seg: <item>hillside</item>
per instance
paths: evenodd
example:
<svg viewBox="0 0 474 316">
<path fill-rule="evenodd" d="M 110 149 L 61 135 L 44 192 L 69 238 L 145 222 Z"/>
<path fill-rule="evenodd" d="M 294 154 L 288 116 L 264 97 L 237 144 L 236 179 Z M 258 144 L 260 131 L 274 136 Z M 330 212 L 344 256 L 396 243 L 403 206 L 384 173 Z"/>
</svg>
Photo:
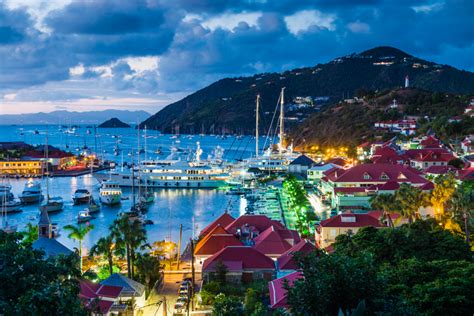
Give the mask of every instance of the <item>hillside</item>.
<svg viewBox="0 0 474 316">
<path fill-rule="evenodd" d="M 292 129 L 288 135 L 297 148 L 306 150 L 313 146 L 325 147 L 346 146 L 358 145 L 366 140 L 374 140 L 378 136 L 382 139 L 388 139 L 399 134 L 393 134 L 375 131 L 373 124 L 377 121 L 401 119 L 411 116 L 419 118 L 418 123 L 420 132 L 432 131 L 442 138 L 447 139 L 451 137 L 460 136 L 474 132 L 474 119 L 466 116 L 462 117 L 462 123 L 449 123 L 449 119 L 454 116 L 461 116 L 469 102 L 469 96 L 440 93 L 435 93 L 413 88 L 401 89 L 387 90 L 376 93 L 366 92 L 355 100 L 344 101 L 331 105 L 321 112 L 312 114 L 307 120 Z M 395 98 L 398 108 L 394 109 L 389 108 Z"/>
<path fill-rule="evenodd" d="M 27 124 L 60 124 L 64 125 L 77 124 L 98 124 L 112 117 L 115 117 L 125 122 L 134 124 L 138 121 L 146 120 L 151 115 L 147 112 L 143 111 L 113 110 L 95 111 L 77 112 L 60 110 L 62 111 L 55 111 L 46 113 L 42 112 L 37 113 L 15 114 L 8 114 L 0 115 L 0 125 L 20 124 L 18 125 Z"/>
<path fill-rule="evenodd" d="M 112 118 L 108 120 L 99 125 L 98 128 L 130 128 L 130 125 L 127 124 L 123 122 L 117 118 Z"/>
<path fill-rule="evenodd" d="M 254 117 L 255 98 L 257 94 L 261 95 L 263 130 L 268 127 L 281 88 L 285 86 L 285 104 L 291 104 L 296 97 L 312 97 L 316 104 L 322 99 L 328 104 L 353 96 L 359 90 L 384 90 L 403 86 L 406 74 L 410 79 L 410 86 L 432 91 L 439 91 L 451 93 L 474 93 L 474 73 L 460 70 L 444 65 L 440 65 L 414 57 L 395 48 L 387 47 L 378 47 L 367 51 L 338 58 L 325 64 L 278 73 L 270 73 L 258 74 L 251 77 L 228 78 L 220 80 L 166 107 L 142 123 L 141 126 L 166 132 L 172 132 L 179 128 L 181 133 L 215 132 L 254 133 Z"/>
</svg>

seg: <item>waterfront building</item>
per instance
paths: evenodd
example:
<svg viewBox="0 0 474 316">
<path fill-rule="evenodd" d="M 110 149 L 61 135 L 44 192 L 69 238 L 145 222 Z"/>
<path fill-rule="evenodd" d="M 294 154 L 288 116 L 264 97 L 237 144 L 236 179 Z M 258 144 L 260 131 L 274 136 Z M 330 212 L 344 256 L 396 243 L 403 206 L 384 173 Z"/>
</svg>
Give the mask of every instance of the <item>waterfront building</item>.
<svg viewBox="0 0 474 316">
<path fill-rule="evenodd" d="M 300 156 L 293 160 L 288 166 L 288 172 L 296 175 L 300 175 L 306 177 L 307 173 L 307 170 L 314 166 L 317 163 L 306 155 L 300 155 Z"/>
<path fill-rule="evenodd" d="M 201 264 L 208 258 L 221 250 L 229 246 L 242 246 L 243 244 L 239 239 L 232 234 L 230 234 L 226 231 L 224 227 L 217 225 L 212 230 L 202 237 L 197 244 L 194 249 L 194 254 L 197 262 Z"/>
<path fill-rule="evenodd" d="M 318 184 L 324 175 L 323 173 L 328 170 L 334 168 L 338 168 L 337 164 L 327 163 L 325 164 L 321 164 L 315 165 L 307 170 L 307 181 L 310 183 L 314 184 Z"/>
<path fill-rule="evenodd" d="M 43 161 L 38 159 L 39 160 L 12 160 L 0 161 L 0 175 L 20 175 L 39 176 L 43 174 L 46 170 L 46 165 Z"/>
</svg>

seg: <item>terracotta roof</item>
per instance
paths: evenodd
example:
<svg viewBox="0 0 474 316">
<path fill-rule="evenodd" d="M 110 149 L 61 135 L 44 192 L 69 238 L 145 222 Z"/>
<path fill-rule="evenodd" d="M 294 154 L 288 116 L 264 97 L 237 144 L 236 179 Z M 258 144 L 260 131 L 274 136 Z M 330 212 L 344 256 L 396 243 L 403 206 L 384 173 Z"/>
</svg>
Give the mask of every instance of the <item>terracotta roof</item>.
<svg viewBox="0 0 474 316">
<path fill-rule="evenodd" d="M 239 246 L 243 245 L 234 235 L 230 234 L 213 234 L 208 237 L 202 240 L 197 244 L 195 251 L 195 255 L 212 255 L 218 252 L 228 246 Z"/>
<path fill-rule="evenodd" d="M 430 191 L 434 189 L 434 184 L 432 182 L 428 182 L 426 183 L 420 187 L 421 190 L 426 191 Z"/>
<path fill-rule="evenodd" d="M 294 272 L 285 276 L 274 280 L 269 283 L 270 306 L 272 309 L 283 308 L 288 307 L 287 302 L 287 292 L 283 285 L 287 282 L 291 286 L 295 281 L 303 277 L 302 273 L 298 272 Z"/>
<path fill-rule="evenodd" d="M 266 255 L 280 255 L 287 251 L 292 246 L 286 241 L 282 237 L 274 226 L 271 226 L 254 239 L 255 245 L 252 247 L 255 249 Z"/>
<path fill-rule="evenodd" d="M 426 152 L 422 152 L 416 156 L 412 158 L 413 161 L 428 162 L 448 162 L 456 157 L 452 154 L 448 152 L 435 152 L 431 150 L 425 151 Z"/>
<path fill-rule="evenodd" d="M 101 313 L 99 314 L 107 314 L 114 303 L 114 300 L 107 300 L 101 299 L 104 297 L 116 299 L 119 297 L 123 289 L 122 287 L 103 285 L 92 282 L 84 279 L 79 281 L 80 290 L 79 295 L 80 299 L 88 310 Z"/>
<path fill-rule="evenodd" d="M 420 175 L 414 172 L 412 169 L 405 166 L 394 164 L 361 164 L 348 169 L 338 171 L 333 174 L 327 174 L 328 179 L 336 183 L 347 182 L 355 182 L 368 183 L 378 182 L 382 183 L 390 181 L 404 182 L 416 184 L 423 184 L 428 181 Z"/>
<path fill-rule="evenodd" d="M 379 220 L 370 215 L 366 213 L 365 214 L 361 214 L 346 212 L 347 213 L 340 214 L 320 222 L 319 226 L 324 227 L 365 227 L 369 226 L 376 227 L 385 227 Z"/>
<path fill-rule="evenodd" d="M 271 219 L 264 215 L 252 215 L 246 214 L 240 216 L 227 226 L 226 225 L 226 229 L 229 233 L 236 234 L 238 229 L 246 226 L 250 227 L 254 227 L 260 232 L 262 232 L 273 225 L 277 226 L 280 229 L 286 229 L 280 222 L 271 220 Z"/>
<path fill-rule="evenodd" d="M 431 136 L 429 136 L 421 141 L 420 144 L 424 148 L 437 148 L 441 146 L 441 145 L 440 141 L 436 138 L 430 135 Z"/>
<path fill-rule="evenodd" d="M 308 254 L 316 249 L 316 248 L 310 241 L 306 240 L 302 240 L 284 253 L 277 259 L 278 265 L 279 270 L 297 270 L 297 265 L 294 259 L 294 254 L 298 252 L 299 253 Z"/>
<path fill-rule="evenodd" d="M 458 173 L 458 178 L 463 181 L 472 180 L 474 180 L 474 169 L 472 166 L 471 168 L 460 170 Z"/>
<path fill-rule="evenodd" d="M 100 287 L 96 293 L 100 296 L 111 298 L 118 298 L 120 295 L 123 289 L 122 287 L 118 286 L 104 285 L 100 285 Z"/>
<path fill-rule="evenodd" d="M 326 161 L 327 164 L 334 164 L 340 166 L 344 166 L 346 164 L 346 160 L 342 158 L 332 158 Z"/>
<path fill-rule="evenodd" d="M 274 270 L 275 266 L 273 260 L 252 247 L 246 246 L 231 246 L 223 249 L 205 260 L 203 264 L 202 271 L 205 272 L 214 271 L 217 262 L 222 261 L 227 266 L 230 271 L 232 267 L 233 271 L 252 270 Z"/>
<path fill-rule="evenodd" d="M 426 173 L 435 174 L 445 174 L 449 172 L 450 171 L 454 171 L 458 170 L 454 167 L 450 165 L 446 165 L 448 166 L 431 166 L 425 170 Z"/>
<path fill-rule="evenodd" d="M 214 228 L 218 225 L 225 227 L 231 223 L 235 220 L 231 215 L 226 212 L 225 212 L 207 226 L 201 231 L 200 236 L 204 236 L 206 235 Z"/>
</svg>

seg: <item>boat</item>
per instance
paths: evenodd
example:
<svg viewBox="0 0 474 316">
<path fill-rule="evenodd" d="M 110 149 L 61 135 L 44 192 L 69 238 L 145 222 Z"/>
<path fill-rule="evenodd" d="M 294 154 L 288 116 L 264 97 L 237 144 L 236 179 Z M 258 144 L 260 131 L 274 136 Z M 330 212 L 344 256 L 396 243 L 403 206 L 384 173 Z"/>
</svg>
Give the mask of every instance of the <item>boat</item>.
<svg viewBox="0 0 474 316">
<path fill-rule="evenodd" d="M 100 201 L 102 204 L 111 205 L 115 205 L 120 203 L 121 201 L 122 191 L 120 187 L 120 184 L 114 181 L 105 181 L 101 183 L 100 192 Z"/>
<path fill-rule="evenodd" d="M 6 213 L 15 213 L 22 212 L 22 207 L 21 209 L 22 204 L 20 201 L 16 200 L 10 200 L 4 202 L 1 207 L 5 210 Z"/>
<path fill-rule="evenodd" d="M 77 218 L 77 222 L 79 223 L 83 223 L 95 218 L 90 213 L 88 209 L 84 209 L 86 210 L 79 211 Z"/>
<path fill-rule="evenodd" d="M 91 193 L 86 189 L 77 189 L 74 193 L 73 198 L 72 198 L 75 205 L 86 203 L 87 203 L 90 201 L 91 197 Z"/>
<path fill-rule="evenodd" d="M 91 197 L 89 202 L 88 209 L 90 214 L 96 213 L 100 211 L 100 206 L 95 200 L 91 195 Z"/>
<path fill-rule="evenodd" d="M 128 187 L 137 186 L 141 184 L 150 188 L 217 188 L 225 185 L 230 176 L 226 166 L 222 163 L 221 159 L 223 152 L 217 151 L 215 157 L 209 161 L 201 161 L 200 157 L 202 153 L 198 142 L 198 147 L 196 151 L 194 160 L 187 161 L 180 158 L 176 158 L 178 151 L 176 147 L 172 147 L 171 155 L 165 159 L 159 160 L 143 160 L 136 166 L 124 171 L 116 171 L 109 173 L 95 173 L 94 176 L 99 182 L 103 182 L 109 179 L 117 183 L 122 187 Z M 131 176 L 137 172 L 139 176 Z"/>
<path fill-rule="evenodd" d="M 46 211 L 49 213 L 55 213 L 59 212 L 63 210 L 64 204 L 62 197 L 56 196 L 51 197 L 49 193 L 49 163 L 46 163 L 46 174 L 45 172 L 46 180 L 46 199 L 39 207 L 40 211 Z M 45 148 L 45 160 L 48 161 L 48 135 L 46 135 Z"/>
<path fill-rule="evenodd" d="M 7 184 L 0 184 L 0 200 L 2 201 L 6 200 L 7 201 L 12 200 L 14 197 L 11 191 L 12 188 L 10 184 L 6 183 Z"/>
<path fill-rule="evenodd" d="M 25 185 L 25 187 L 23 191 L 19 196 L 20 201 L 25 204 L 29 204 L 38 203 L 44 199 L 44 197 L 42 194 L 41 189 L 41 185 L 39 182 L 35 181 L 28 181 Z"/>
<path fill-rule="evenodd" d="M 152 191 L 150 190 L 146 187 L 143 191 L 142 189 L 139 199 L 139 201 L 144 203 L 147 204 L 154 202 L 155 197 Z"/>
<path fill-rule="evenodd" d="M 17 225 L 13 225 L 12 223 L 8 221 L 8 212 L 6 208 L 7 203 L 6 196 L 4 196 L 2 201 L 2 205 L 0 209 L 1 210 L 0 217 L 0 230 L 1 230 L 6 233 L 15 233 L 17 230 Z"/>
</svg>

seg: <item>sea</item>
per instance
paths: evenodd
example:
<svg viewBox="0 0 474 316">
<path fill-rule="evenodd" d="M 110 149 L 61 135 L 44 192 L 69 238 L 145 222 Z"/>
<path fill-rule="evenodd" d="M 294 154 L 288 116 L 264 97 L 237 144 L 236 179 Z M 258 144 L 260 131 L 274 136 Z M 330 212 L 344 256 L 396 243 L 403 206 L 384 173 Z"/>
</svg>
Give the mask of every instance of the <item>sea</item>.
<svg viewBox="0 0 474 316">
<path fill-rule="evenodd" d="M 21 141 L 33 145 L 44 145 L 47 136 L 49 145 L 78 154 L 86 147 L 103 159 L 116 161 L 119 165 L 123 162 L 130 163 L 137 158 L 138 148 L 147 149 L 140 155 L 140 159 L 165 159 L 171 152 L 171 147 L 178 148 L 184 152 L 194 152 L 198 143 L 203 152 L 201 158 L 205 159 L 214 153 L 217 145 L 224 150 L 223 158 L 229 161 L 244 159 L 255 154 L 255 137 L 249 136 L 180 135 L 179 138 L 154 131 L 140 131 L 140 139 L 136 128 L 96 128 L 85 126 L 78 126 L 73 135 L 65 132 L 68 128 L 57 125 L 19 125 L 17 126 L 0 126 L 0 142 L 9 141 Z M 246 203 L 245 199 L 234 195 L 227 195 L 223 189 L 166 189 L 154 189 L 155 200 L 145 216 L 155 224 L 146 226 L 148 242 L 164 240 L 178 241 L 180 228 L 182 224 L 183 246 L 192 236 L 197 236 L 202 229 L 226 211 L 233 216 L 238 216 L 245 211 Z M 99 192 L 99 183 L 91 174 L 73 177 L 50 178 L 50 196 L 61 196 L 66 204 L 62 212 L 50 215 L 52 222 L 56 222 L 60 228 L 58 240 L 71 249 L 78 247 L 78 243 L 67 237 L 68 233 L 62 229 L 67 224 L 77 224 L 76 216 L 85 206 L 73 206 L 72 195 L 76 189 L 85 188 L 92 192 L 97 201 Z M 131 198 L 114 207 L 102 206 L 101 212 L 89 223 L 95 227 L 86 237 L 83 243 L 84 248 L 90 249 L 100 237 L 106 236 L 109 232 L 109 227 L 120 211 L 131 209 Z M 28 223 L 37 224 L 39 214 L 38 205 L 26 205 L 22 212 L 8 215 L 8 222 L 18 225 L 18 230 L 24 230 Z M 9 179 L 15 198 L 22 192 L 27 179 Z M 113 148 L 118 145 L 123 153 L 115 157 Z M 123 197 L 130 197 L 131 193 L 129 189 L 123 188 Z M 259 141 L 261 148 L 268 144 L 263 137 Z M 42 179 L 42 185 L 45 192 L 45 179 Z M 161 154 L 155 152 L 160 148 Z"/>
</svg>

